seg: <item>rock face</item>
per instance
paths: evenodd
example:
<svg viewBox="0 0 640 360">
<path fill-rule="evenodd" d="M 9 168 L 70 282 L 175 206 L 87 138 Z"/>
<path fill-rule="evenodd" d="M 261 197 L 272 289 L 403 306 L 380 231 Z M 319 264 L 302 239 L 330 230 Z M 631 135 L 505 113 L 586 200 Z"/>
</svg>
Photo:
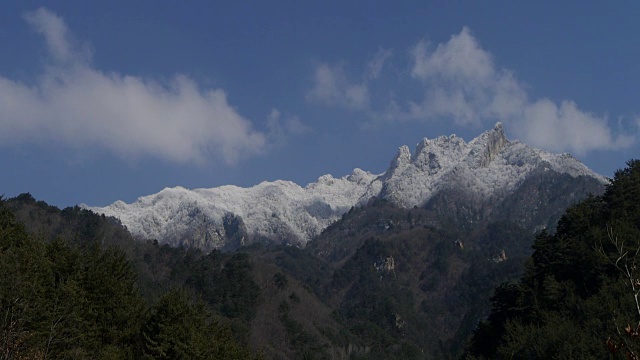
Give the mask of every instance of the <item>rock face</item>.
<svg viewBox="0 0 640 360">
<path fill-rule="evenodd" d="M 563 189 L 561 195 L 578 200 L 594 189 L 603 187 L 608 180 L 593 172 L 569 154 L 552 154 L 506 138 L 502 124 L 498 122 L 494 128 L 467 142 L 454 135 L 421 140 L 412 154 L 408 146 L 402 146 L 385 173 L 378 175 L 356 169 L 349 175 L 338 179 L 326 174 L 305 187 L 286 181 L 264 182 L 249 188 L 230 186 L 206 189 L 167 188 L 156 194 L 142 197 L 130 205 L 120 201 L 103 208 L 88 208 L 94 211 L 119 218 L 135 236 L 155 239 L 173 245 L 193 246 L 208 250 L 216 248 L 233 248 L 261 239 L 303 246 L 353 206 L 363 206 L 372 198 L 385 199 L 401 207 L 426 207 L 459 221 L 470 223 L 497 216 L 520 216 L 536 227 L 548 226 L 547 206 L 555 200 L 559 192 L 551 190 L 554 185 Z M 543 200 L 527 208 L 515 205 L 536 199 Z M 558 205 L 560 212 L 568 204 L 564 199 Z M 504 206 L 512 204 L 514 209 L 505 214 Z"/>
<path fill-rule="evenodd" d="M 374 263 L 374 266 L 378 272 L 382 272 L 391 273 L 395 272 L 395 262 L 394 257 L 390 255 L 380 259 Z"/>
</svg>

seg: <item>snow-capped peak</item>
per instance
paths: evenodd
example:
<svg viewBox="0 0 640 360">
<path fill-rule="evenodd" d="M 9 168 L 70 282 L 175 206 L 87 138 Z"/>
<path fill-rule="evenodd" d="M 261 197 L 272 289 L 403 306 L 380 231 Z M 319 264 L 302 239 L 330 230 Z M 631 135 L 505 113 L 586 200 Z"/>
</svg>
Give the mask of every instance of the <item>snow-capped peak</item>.
<svg viewBox="0 0 640 360">
<path fill-rule="evenodd" d="M 193 223 L 193 216 L 199 216 L 208 229 L 202 230 L 211 233 L 210 237 L 214 238 L 222 232 L 223 219 L 225 215 L 232 214 L 241 217 L 249 233 L 255 236 L 262 236 L 281 241 L 294 241 L 303 245 L 311 238 L 319 233 L 354 205 L 377 176 L 356 168 L 351 175 L 339 178 L 328 175 L 321 176 L 317 181 L 303 188 L 292 182 L 279 180 L 271 182 L 264 182 L 249 188 L 243 188 L 231 185 L 208 189 L 189 190 L 181 187 L 166 188 L 156 194 L 140 197 L 132 205 L 119 201 L 107 207 L 89 209 L 120 219 L 132 233 L 144 238 L 153 238 L 163 241 L 179 238 L 187 231 L 184 224 Z M 217 247 L 222 244 L 213 244 Z"/>
<path fill-rule="evenodd" d="M 406 146 L 402 147 L 386 172 L 379 178 L 381 191 L 379 196 L 405 207 L 422 206 L 434 195 L 445 188 L 454 188 L 484 197 L 511 192 L 516 186 L 534 170 L 538 168 L 548 168 L 560 173 L 566 173 L 574 177 L 583 175 L 595 178 L 605 184 L 606 179 L 590 170 L 576 159 L 565 154 L 558 155 L 549 153 L 542 150 L 529 147 L 519 142 L 507 140 L 502 123 L 498 122 L 492 129 L 481 134 L 467 143 L 461 138 L 454 135 L 438 137 L 434 139 L 425 138 L 418 143 L 410 160 L 406 159 L 409 150 Z"/>
<path fill-rule="evenodd" d="M 400 147 L 399 148 L 397 154 L 393 160 L 392 161 L 390 167 L 393 169 L 403 168 L 407 165 L 410 164 L 412 158 L 410 150 L 408 146 L 404 145 Z"/>
<path fill-rule="evenodd" d="M 190 190 L 182 187 L 166 188 L 156 194 L 141 197 L 131 204 L 118 201 L 107 207 L 90 209 L 103 214 L 119 218 L 133 234 L 145 238 L 154 238 L 173 245 L 188 244 L 191 238 L 203 237 L 193 243 L 208 249 L 224 246 L 228 234 L 225 221 L 234 216 L 242 220 L 249 236 L 263 237 L 282 242 L 293 242 L 303 246 L 310 240 L 352 207 L 366 202 L 372 197 L 384 198 L 404 207 L 421 206 L 440 191 L 453 188 L 473 194 L 474 198 L 489 198 L 511 193 L 535 169 L 550 170 L 574 176 L 589 176 L 605 184 L 606 178 L 596 174 L 570 155 L 564 154 L 559 155 L 526 146 L 520 142 L 507 140 L 502 123 L 497 123 L 493 128 L 467 143 L 461 138 L 454 135 L 431 139 L 425 138 L 417 144 L 413 154 L 407 146 L 401 146 L 386 172 L 380 175 L 375 175 L 357 168 L 349 175 L 338 178 L 328 175 L 320 176 L 318 180 L 303 187 L 289 181 L 263 182 L 248 189 L 230 185 L 215 188 Z"/>
<path fill-rule="evenodd" d="M 507 145 L 508 141 L 504 132 L 503 126 L 501 122 L 498 122 L 493 129 L 484 133 L 472 140 L 469 144 L 471 148 L 467 161 L 471 161 L 473 166 L 484 167 L 488 166 L 498 153 Z"/>
</svg>

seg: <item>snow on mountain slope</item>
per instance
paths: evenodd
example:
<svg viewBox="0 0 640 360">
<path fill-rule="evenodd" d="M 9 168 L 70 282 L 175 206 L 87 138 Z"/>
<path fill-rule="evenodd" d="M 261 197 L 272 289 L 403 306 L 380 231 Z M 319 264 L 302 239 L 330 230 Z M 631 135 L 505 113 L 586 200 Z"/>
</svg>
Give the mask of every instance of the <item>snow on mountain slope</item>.
<svg viewBox="0 0 640 360">
<path fill-rule="evenodd" d="M 336 179 L 329 175 L 325 175 L 303 188 L 293 182 L 285 181 L 264 182 L 249 188 L 242 188 L 231 185 L 208 189 L 189 190 L 181 187 L 167 188 L 156 194 L 142 197 L 130 205 L 118 200 L 112 205 L 102 208 L 88 208 L 94 211 L 118 218 L 133 234 L 145 238 L 157 239 L 163 241 L 178 238 L 187 231 L 187 224 L 191 224 L 193 216 L 202 216 L 203 221 L 209 221 L 214 233 L 221 234 L 223 217 L 230 213 L 241 217 L 248 231 L 252 234 L 282 241 L 293 238 L 304 244 L 309 239 L 318 234 L 332 222 L 336 220 L 356 203 L 376 176 L 356 168 L 351 175 Z"/>
<path fill-rule="evenodd" d="M 304 188 L 290 181 L 263 182 L 247 189 L 231 185 L 208 189 L 167 188 L 156 194 L 142 197 L 130 205 L 120 201 L 106 207 L 89 209 L 121 220 L 133 234 L 145 238 L 152 238 L 175 245 L 191 245 L 208 249 L 224 247 L 230 235 L 225 232 L 225 219 L 229 219 L 230 214 L 241 218 L 249 235 L 269 238 L 278 242 L 292 242 L 302 246 L 355 205 L 365 204 L 371 197 L 385 198 L 402 207 L 421 206 L 441 190 L 455 188 L 481 199 L 500 198 L 516 189 L 532 171 L 537 169 L 552 170 L 575 177 L 584 175 L 605 183 L 606 179 L 592 171 L 568 154 L 552 154 L 506 138 L 502 124 L 498 122 L 495 127 L 467 143 L 461 138 L 454 135 L 422 140 L 412 154 L 407 146 L 402 146 L 384 174 L 376 175 L 357 169 L 350 175 L 338 179 L 326 174 Z M 195 232 L 194 227 L 203 228 Z"/>
<path fill-rule="evenodd" d="M 379 196 L 387 199 L 403 207 L 421 206 L 437 193 L 446 188 L 454 188 L 465 191 L 479 198 L 487 198 L 491 196 L 500 196 L 514 190 L 533 170 L 538 168 L 549 169 L 576 177 L 582 175 L 592 177 L 605 184 L 607 180 L 591 170 L 570 155 L 566 154 L 554 154 L 530 147 L 517 141 L 508 141 L 501 123 L 497 123 L 493 129 L 482 134 L 468 143 L 455 135 L 439 137 L 435 139 L 425 139 L 419 143 L 414 153 L 410 154 L 408 147 L 403 146 L 387 171 L 377 181 L 381 182 L 381 192 Z"/>
</svg>

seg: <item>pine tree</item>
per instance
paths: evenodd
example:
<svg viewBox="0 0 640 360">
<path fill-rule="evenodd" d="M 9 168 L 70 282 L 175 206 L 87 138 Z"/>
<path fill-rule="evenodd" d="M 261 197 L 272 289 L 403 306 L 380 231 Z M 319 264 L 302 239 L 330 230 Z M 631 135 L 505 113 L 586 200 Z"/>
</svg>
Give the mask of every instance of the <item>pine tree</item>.
<svg viewBox="0 0 640 360">
<path fill-rule="evenodd" d="M 50 266 L 44 255 L 44 245 L 29 235 L 21 224 L 17 223 L 12 214 L 2 205 L 0 200 L 0 275 L 0 332 L 0 358 L 15 358 L 32 356 L 37 357 L 43 355 L 43 338 L 37 326 L 42 322 L 41 315 L 44 311 L 45 305 L 44 299 L 46 284 L 50 274 Z"/>
</svg>

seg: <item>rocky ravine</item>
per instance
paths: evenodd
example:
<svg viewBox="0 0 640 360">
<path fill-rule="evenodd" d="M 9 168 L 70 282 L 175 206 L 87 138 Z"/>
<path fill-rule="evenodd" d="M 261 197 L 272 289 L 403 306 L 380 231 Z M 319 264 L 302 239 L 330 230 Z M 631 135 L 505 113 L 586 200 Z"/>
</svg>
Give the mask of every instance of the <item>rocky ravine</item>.
<svg viewBox="0 0 640 360">
<path fill-rule="evenodd" d="M 355 168 L 352 174 L 340 178 L 324 175 L 315 182 L 303 187 L 288 181 L 264 182 L 249 188 L 233 186 L 191 190 L 180 187 L 167 188 L 156 194 L 142 197 L 130 205 L 120 201 L 105 207 L 86 207 L 96 212 L 118 218 L 136 236 L 147 239 L 155 239 L 171 245 L 195 246 L 207 251 L 216 248 L 233 248 L 261 238 L 303 246 L 310 240 L 352 207 L 364 204 L 372 197 L 384 198 L 401 207 L 423 206 L 438 194 L 453 191 L 465 194 L 465 201 L 483 203 L 500 201 L 518 190 L 532 175 L 547 171 L 579 178 L 590 178 L 604 185 L 607 179 L 595 173 L 569 154 L 554 154 L 507 139 L 501 123 L 497 123 L 495 127 L 467 143 L 461 138 L 454 135 L 422 140 L 412 154 L 407 146 L 402 146 L 385 173 L 378 176 Z"/>
</svg>

